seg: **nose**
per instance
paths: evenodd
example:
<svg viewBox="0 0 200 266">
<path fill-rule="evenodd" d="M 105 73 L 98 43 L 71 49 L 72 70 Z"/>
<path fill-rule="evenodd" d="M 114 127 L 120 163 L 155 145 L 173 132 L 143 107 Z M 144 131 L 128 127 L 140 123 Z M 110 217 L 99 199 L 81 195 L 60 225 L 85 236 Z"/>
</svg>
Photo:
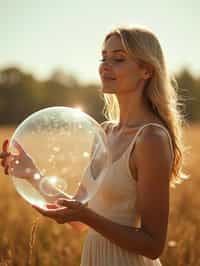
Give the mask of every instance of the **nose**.
<svg viewBox="0 0 200 266">
<path fill-rule="evenodd" d="M 109 60 L 105 60 L 101 63 L 100 68 L 102 71 L 107 71 L 111 70 L 112 66 L 112 64 Z"/>
</svg>

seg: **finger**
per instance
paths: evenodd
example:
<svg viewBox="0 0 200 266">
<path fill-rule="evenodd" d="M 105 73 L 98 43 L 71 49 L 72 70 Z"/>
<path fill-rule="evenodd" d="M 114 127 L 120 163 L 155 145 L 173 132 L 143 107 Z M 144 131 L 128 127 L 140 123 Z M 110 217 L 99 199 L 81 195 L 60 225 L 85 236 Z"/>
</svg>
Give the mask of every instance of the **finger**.
<svg viewBox="0 0 200 266">
<path fill-rule="evenodd" d="M 16 149 L 17 149 L 20 154 L 25 154 L 25 152 L 21 145 L 15 140 L 13 140 L 13 144 Z"/>
<path fill-rule="evenodd" d="M 47 211 L 46 211 L 43 209 L 37 206 L 33 205 L 31 206 L 37 211 L 44 216 L 47 216 Z"/>
<path fill-rule="evenodd" d="M 3 159 L 7 156 L 11 154 L 10 153 L 6 151 L 4 151 L 0 153 L 0 159 Z"/>
<path fill-rule="evenodd" d="M 5 160 L 2 160 L 1 163 L 2 166 L 5 167 Z"/>
<path fill-rule="evenodd" d="M 75 209 L 83 207 L 83 204 L 80 202 L 76 200 L 69 200 L 62 198 L 61 198 L 57 200 L 56 203 L 61 206 L 64 206 L 70 208 Z"/>
<path fill-rule="evenodd" d="M 6 158 L 2 159 L 1 164 L 4 168 L 8 166 L 9 166 L 9 164 L 8 157 L 4 157 Z"/>
<path fill-rule="evenodd" d="M 9 166 L 9 168 L 15 159 L 16 158 L 12 155 L 8 155 L 10 156 L 6 156 L 3 160 L 4 167 L 5 166 Z"/>
<path fill-rule="evenodd" d="M 9 170 L 9 166 L 6 166 L 4 169 L 4 173 L 7 175 L 9 175 L 8 168 Z"/>
<path fill-rule="evenodd" d="M 56 209 L 60 206 L 54 203 L 47 203 L 46 206 L 48 209 Z"/>
<path fill-rule="evenodd" d="M 2 167 L 6 168 L 5 167 L 7 166 L 6 160 L 4 158 L 1 162 Z"/>
<path fill-rule="evenodd" d="M 7 138 L 3 143 L 2 146 L 2 150 L 6 152 L 8 151 L 9 141 Z"/>
<path fill-rule="evenodd" d="M 58 210 L 59 209 L 43 209 L 37 206 L 33 205 L 31 206 L 38 211 L 38 212 L 44 216 L 46 216 L 52 218 L 56 218 Z"/>
<path fill-rule="evenodd" d="M 57 210 L 61 211 L 59 210 L 65 210 L 68 208 L 64 206 L 62 208 L 60 205 L 48 203 L 49 204 L 46 204 L 47 209 Z"/>
</svg>

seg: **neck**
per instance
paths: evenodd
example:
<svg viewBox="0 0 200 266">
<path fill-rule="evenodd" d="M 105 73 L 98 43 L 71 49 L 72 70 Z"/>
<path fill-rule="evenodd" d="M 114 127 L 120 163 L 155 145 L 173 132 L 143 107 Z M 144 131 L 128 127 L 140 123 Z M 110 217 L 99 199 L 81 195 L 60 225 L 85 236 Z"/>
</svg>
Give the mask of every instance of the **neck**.
<svg viewBox="0 0 200 266">
<path fill-rule="evenodd" d="M 141 96 L 139 96 L 135 93 L 130 93 L 128 94 L 123 94 L 117 95 L 119 107 L 120 109 L 120 114 L 119 127 L 137 127 L 141 125 L 150 121 L 155 121 L 155 115 L 150 109 L 146 100 Z"/>
</svg>

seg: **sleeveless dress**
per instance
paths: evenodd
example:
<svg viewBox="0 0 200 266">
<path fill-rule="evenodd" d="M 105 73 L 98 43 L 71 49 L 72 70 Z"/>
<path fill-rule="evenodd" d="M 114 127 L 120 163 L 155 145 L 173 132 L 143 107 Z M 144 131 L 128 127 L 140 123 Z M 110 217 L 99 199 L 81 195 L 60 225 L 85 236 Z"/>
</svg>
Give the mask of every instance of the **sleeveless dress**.
<svg viewBox="0 0 200 266">
<path fill-rule="evenodd" d="M 137 212 L 136 205 L 136 179 L 133 178 L 129 166 L 129 157 L 136 139 L 145 127 L 152 125 L 162 128 L 166 133 L 168 135 L 171 149 L 173 151 L 171 139 L 170 135 L 165 127 L 156 123 L 148 123 L 139 128 L 134 137 L 125 151 L 120 158 L 113 162 L 108 169 L 99 189 L 93 198 L 88 203 L 88 207 L 95 211 L 97 213 L 116 223 L 128 226 L 139 227 L 141 222 L 139 213 Z M 90 227 L 85 238 L 81 259 L 81 266 L 162 266 L 159 258 L 153 260 L 147 257 L 123 249 Z"/>
</svg>

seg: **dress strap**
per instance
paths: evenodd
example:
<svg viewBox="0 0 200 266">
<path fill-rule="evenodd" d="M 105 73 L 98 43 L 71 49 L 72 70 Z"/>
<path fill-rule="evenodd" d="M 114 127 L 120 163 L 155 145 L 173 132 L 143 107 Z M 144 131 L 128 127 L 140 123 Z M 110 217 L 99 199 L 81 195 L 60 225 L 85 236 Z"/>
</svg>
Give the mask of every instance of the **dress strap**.
<svg viewBox="0 0 200 266">
<path fill-rule="evenodd" d="M 144 128 L 150 125 L 152 125 L 162 128 L 166 133 L 168 137 L 169 141 L 170 147 L 172 158 L 172 163 L 174 159 L 174 152 L 173 148 L 172 141 L 171 137 L 168 131 L 163 125 L 156 123 L 152 123 L 154 122 L 150 123 L 144 125 L 139 128 L 130 144 L 129 145 L 129 146 L 127 150 L 127 154 L 126 155 L 128 159 L 127 160 L 127 161 L 129 165 L 129 160 L 130 154 L 135 143 L 137 139 L 137 138 L 141 133 Z"/>
<path fill-rule="evenodd" d="M 101 126 L 105 131 L 107 134 L 110 124 L 111 124 L 110 121 L 105 121 L 100 124 Z"/>
</svg>

